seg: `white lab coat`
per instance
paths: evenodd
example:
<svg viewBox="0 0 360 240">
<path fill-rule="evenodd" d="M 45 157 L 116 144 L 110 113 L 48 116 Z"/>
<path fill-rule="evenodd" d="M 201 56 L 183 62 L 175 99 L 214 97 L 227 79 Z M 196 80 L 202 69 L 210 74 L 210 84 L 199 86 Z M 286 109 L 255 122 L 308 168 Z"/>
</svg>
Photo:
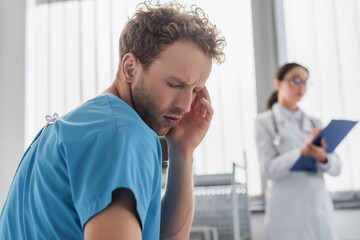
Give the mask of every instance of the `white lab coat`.
<svg viewBox="0 0 360 240">
<path fill-rule="evenodd" d="M 307 115 L 300 110 L 301 114 L 301 124 L 295 124 L 286 110 L 277 103 L 273 107 L 272 111 L 267 111 L 259 115 L 256 119 L 255 126 L 257 147 L 263 176 L 267 179 L 266 196 L 266 210 L 265 214 L 266 232 L 267 239 L 272 240 L 333 240 L 337 239 L 335 231 L 334 220 L 333 215 L 334 207 L 330 196 L 326 189 L 323 177 L 324 172 L 334 176 L 339 175 L 341 170 L 341 163 L 339 157 L 335 154 L 328 154 L 328 163 L 325 164 L 317 163 L 317 167 L 318 171 L 316 173 L 301 171 L 292 172 L 289 170 L 300 156 L 301 149 L 309 139 L 310 133 L 314 126 L 318 127 L 322 126 L 319 121 Z M 271 114 L 274 114 L 279 134 L 281 137 L 281 142 L 277 147 L 273 144 L 275 133 L 274 125 Z"/>
</svg>

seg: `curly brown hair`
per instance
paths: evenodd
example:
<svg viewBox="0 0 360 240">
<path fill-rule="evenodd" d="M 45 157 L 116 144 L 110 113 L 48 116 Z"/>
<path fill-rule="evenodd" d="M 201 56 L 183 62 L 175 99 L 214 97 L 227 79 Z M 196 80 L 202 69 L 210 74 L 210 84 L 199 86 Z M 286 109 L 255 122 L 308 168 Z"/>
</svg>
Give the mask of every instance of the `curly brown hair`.
<svg viewBox="0 0 360 240">
<path fill-rule="evenodd" d="M 224 61 L 225 55 L 222 51 L 226 44 L 224 37 L 219 37 L 219 30 L 209 21 L 208 17 L 201 8 L 193 5 L 188 8 L 176 2 L 172 2 L 162 5 L 158 2 L 154 3 L 147 1 L 138 5 L 136 13 L 129 20 L 122 32 L 120 39 L 120 62 L 126 53 L 133 53 L 139 60 L 145 71 L 167 46 L 180 39 L 186 39 L 191 41 L 197 45 L 203 52 L 214 60 L 219 64 Z"/>
</svg>

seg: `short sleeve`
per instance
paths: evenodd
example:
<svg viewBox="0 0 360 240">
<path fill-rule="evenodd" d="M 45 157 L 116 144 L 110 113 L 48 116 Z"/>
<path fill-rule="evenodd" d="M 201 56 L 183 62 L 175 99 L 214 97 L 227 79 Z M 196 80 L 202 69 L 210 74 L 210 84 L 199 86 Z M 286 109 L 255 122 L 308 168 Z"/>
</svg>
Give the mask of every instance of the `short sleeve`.
<svg viewBox="0 0 360 240">
<path fill-rule="evenodd" d="M 80 218 L 82 228 L 90 218 L 107 207 L 111 202 L 112 196 L 112 192 L 118 188 L 126 188 L 131 190 L 135 197 L 137 210 L 143 227 L 150 202 L 153 197 L 154 180 L 155 174 L 160 165 L 161 153 L 159 154 L 157 138 L 152 135 L 147 135 L 134 128 L 120 127 L 89 136 L 77 143 L 66 148 L 66 160 L 69 178 L 74 204 Z"/>
</svg>

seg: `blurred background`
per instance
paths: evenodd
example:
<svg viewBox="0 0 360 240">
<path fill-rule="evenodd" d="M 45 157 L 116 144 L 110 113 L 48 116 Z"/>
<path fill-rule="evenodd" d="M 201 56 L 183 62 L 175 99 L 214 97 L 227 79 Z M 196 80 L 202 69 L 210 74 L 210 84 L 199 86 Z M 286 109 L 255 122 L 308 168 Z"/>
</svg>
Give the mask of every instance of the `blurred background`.
<svg viewBox="0 0 360 240">
<path fill-rule="evenodd" d="M 194 175 L 229 173 L 233 171 L 233 162 L 237 163 L 247 159 L 247 183 L 252 239 L 264 239 L 263 209 L 264 203 L 264 186 L 259 167 L 254 137 L 254 120 L 257 114 L 264 111 L 266 99 L 273 90 L 273 81 L 277 67 L 287 62 L 296 61 L 310 69 L 310 86 L 300 105 L 307 113 L 320 119 L 325 126 L 331 119 L 341 119 L 360 120 L 360 2 L 356 0 L 210 0 L 187 1 L 177 1 L 188 5 L 195 4 L 202 7 L 227 40 L 226 61 L 220 66 L 214 64 L 212 72 L 207 83 L 215 112 L 209 132 L 195 153 Z M 129 0 L 20 0 L 12 1 L 0 0 L 0 208 L 4 204 L 13 176 L 24 152 L 36 134 L 46 122 L 45 115 L 56 112 L 61 116 L 106 89 L 115 78 L 119 61 L 118 42 L 123 26 L 141 1 Z M 341 239 L 360 239 L 360 230 L 357 226 L 360 219 L 360 127 L 356 126 L 336 150 L 343 162 L 342 174 L 336 178 L 326 176 L 327 189 L 331 192 L 335 203 L 337 231 Z"/>
</svg>

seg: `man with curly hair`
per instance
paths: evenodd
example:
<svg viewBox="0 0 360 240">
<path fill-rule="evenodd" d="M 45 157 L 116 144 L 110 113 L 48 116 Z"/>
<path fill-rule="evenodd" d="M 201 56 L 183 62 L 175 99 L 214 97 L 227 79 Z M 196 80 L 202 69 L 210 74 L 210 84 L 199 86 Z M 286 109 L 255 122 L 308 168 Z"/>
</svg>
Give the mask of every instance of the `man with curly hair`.
<svg viewBox="0 0 360 240">
<path fill-rule="evenodd" d="M 188 239 L 193 216 L 193 190 L 192 175 L 193 153 L 204 137 L 209 127 L 213 111 L 205 84 L 211 70 L 213 60 L 219 63 L 223 60 L 224 39 L 219 37 L 216 27 L 210 23 L 201 9 L 194 6 L 188 9 L 176 3 L 164 5 L 143 3 L 124 28 L 120 38 L 120 61 L 117 76 L 112 85 L 99 96 L 88 101 L 59 119 L 49 119 L 50 123 L 43 128 L 24 155 L 16 173 L 0 218 L 0 239 L 150 239 Z M 158 136 L 166 136 L 170 161 L 166 191 L 161 201 L 161 149 Z"/>
</svg>

